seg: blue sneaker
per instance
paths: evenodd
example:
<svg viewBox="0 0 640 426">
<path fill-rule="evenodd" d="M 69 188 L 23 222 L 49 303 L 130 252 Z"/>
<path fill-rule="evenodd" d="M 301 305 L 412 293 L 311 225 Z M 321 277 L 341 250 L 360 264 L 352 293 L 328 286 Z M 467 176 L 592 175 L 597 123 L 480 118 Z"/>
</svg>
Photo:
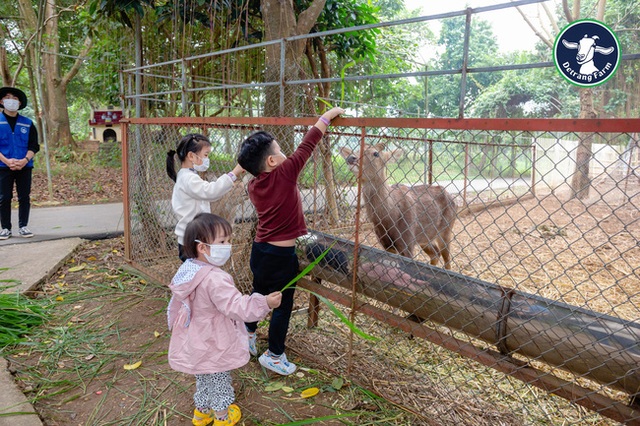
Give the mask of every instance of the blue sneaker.
<svg viewBox="0 0 640 426">
<path fill-rule="evenodd" d="M 259 363 L 265 368 L 281 375 L 289 375 L 295 372 L 297 368 L 295 364 L 288 362 L 286 354 L 275 356 L 267 350 L 259 358 Z"/>
<path fill-rule="evenodd" d="M 12 234 L 11 230 L 5 228 L 0 231 L 0 240 L 5 240 L 11 237 L 12 235 Z"/>
</svg>

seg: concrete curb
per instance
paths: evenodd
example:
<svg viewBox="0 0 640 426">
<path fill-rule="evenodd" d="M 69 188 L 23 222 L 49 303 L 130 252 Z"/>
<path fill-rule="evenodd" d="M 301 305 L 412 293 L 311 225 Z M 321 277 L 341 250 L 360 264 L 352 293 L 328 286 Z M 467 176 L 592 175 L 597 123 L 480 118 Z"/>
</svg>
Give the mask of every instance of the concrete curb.
<svg viewBox="0 0 640 426">
<path fill-rule="evenodd" d="M 15 383 L 11 374 L 8 369 L 8 362 L 5 358 L 0 358 L 0 389 L 3 389 L 0 393 L 0 426 L 42 426 L 43 424 L 40 418 L 33 407 Z"/>
<path fill-rule="evenodd" d="M 69 239 L 54 240 L 14 245 L 0 246 L 0 256 L 1 262 L 0 267 L 8 269 L 0 272 L 0 278 L 4 280 L 14 280 L 17 285 L 1 292 L 4 293 L 13 293 L 30 294 L 36 292 L 39 285 L 57 271 L 62 264 L 70 257 L 84 240 L 80 238 L 67 238 Z"/>
</svg>

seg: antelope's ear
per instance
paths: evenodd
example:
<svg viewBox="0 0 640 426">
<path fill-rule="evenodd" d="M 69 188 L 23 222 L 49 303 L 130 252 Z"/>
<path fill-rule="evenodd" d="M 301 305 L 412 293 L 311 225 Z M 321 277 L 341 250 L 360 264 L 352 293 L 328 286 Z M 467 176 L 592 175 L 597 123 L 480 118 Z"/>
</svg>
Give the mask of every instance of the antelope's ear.
<svg viewBox="0 0 640 426">
<path fill-rule="evenodd" d="M 383 155 L 383 159 L 387 162 L 397 162 L 401 161 L 404 157 L 404 151 L 401 149 L 395 149 L 395 150 L 382 153 Z"/>
<path fill-rule="evenodd" d="M 345 147 L 341 147 L 339 151 L 340 155 L 345 159 L 352 155 L 353 151 Z"/>
<path fill-rule="evenodd" d="M 386 144 L 382 142 L 381 142 L 374 145 L 373 146 L 374 149 L 380 153 L 381 152 L 385 150 L 386 146 Z"/>
</svg>

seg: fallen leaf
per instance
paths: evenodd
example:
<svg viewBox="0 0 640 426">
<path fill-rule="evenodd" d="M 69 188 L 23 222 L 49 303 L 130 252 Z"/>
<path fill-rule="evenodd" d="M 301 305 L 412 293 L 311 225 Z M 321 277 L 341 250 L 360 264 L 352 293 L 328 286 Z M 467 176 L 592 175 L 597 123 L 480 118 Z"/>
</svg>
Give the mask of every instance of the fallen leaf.
<svg viewBox="0 0 640 426">
<path fill-rule="evenodd" d="M 286 393 L 290 393 L 294 392 L 294 389 L 290 387 L 286 386 L 283 386 L 281 390 Z"/>
<path fill-rule="evenodd" d="M 85 357 L 84 359 L 88 361 L 94 358 L 95 356 L 94 354 L 90 354 L 86 356 Z"/>
<path fill-rule="evenodd" d="M 85 269 L 86 265 L 84 262 L 83 264 L 73 267 L 69 268 L 68 272 L 77 272 L 82 270 Z"/>
<path fill-rule="evenodd" d="M 300 372 L 297 372 L 296 375 L 298 378 L 303 378 L 305 376 L 304 373 Z"/>
<path fill-rule="evenodd" d="M 94 256 L 91 256 L 86 259 L 89 261 L 95 261 L 98 259 Z"/>
<path fill-rule="evenodd" d="M 64 297 L 60 296 L 57 296 L 55 300 L 58 301 L 64 301 Z"/>
<path fill-rule="evenodd" d="M 339 390 L 343 387 L 344 383 L 344 379 L 343 381 L 342 377 L 337 377 L 335 378 L 334 378 L 331 384 L 331 385 L 334 389 Z"/>
<path fill-rule="evenodd" d="M 274 382 L 266 386 L 264 390 L 268 392 L 276 391 L 282 389 L 284 385 L 282 382 Z"/>
<path fill-rule="evenodd" d="M 319 393 L 319 389 L 316 387 L 310 387 L 312 388 L 308 388 L 301 392 L 301 397 L 304 398 L 309 398 L 314 396 L 318 394 Z"/>
<path fill-rule="evenodd" d="M 142 279 L 141 280 L 140 278 L 139 283 L 145 285 L 143 284 L 147 284 L 146 280 Z"/>
<path fill-rule="evenodd" d="M 100 391 L 96 391 L 95 394 L 97 395 L 101 395 L 103 391 L 99 390 Z"/>
<path fill-rule="evenodd" d="M 126 364 L 122 367 L 126 370 L 134 370 L 141 366 L 142 362 L 143 361 L 138 361 L 138 362 L 131 364 Z"/>
<path fill-rule="evenodd" d="M 154 335 L 156 338 L 160 337 L 161 334 L 157 331 L 154 331 Z"/>
</svg>

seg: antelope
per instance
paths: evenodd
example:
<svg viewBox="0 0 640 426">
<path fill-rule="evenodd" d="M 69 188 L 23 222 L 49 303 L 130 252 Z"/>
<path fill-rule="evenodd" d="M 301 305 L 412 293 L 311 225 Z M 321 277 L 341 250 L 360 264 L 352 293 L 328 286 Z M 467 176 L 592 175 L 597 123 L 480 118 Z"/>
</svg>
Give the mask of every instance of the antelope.
<svg viewBox="0 0 640 426">
<path fill-rule="evenodd" d="M 387 184 L 386 162 L 403 156 L 402 150 L 384 151 L 384 144 L 378 144 L 373 146 L 366 145 L 361 159 L 359 153 L 344 147 L 340 149 L 341 156 L 345 159 L 350 171 L 357 176 L 360 166 L 362 170 L 362 187 L 367 215 L 373 225 L 378 240 L 386 251 L 412 258 L 415 246 L 419 245 L 429 257 L 431 265 L 437 265 L 441 256 L 446 270 L 451 268 L 450 244 L 453 236 L 453 227 L 456 217 L 456 206 L 453 198 L 443 187 L 436 185 L 422 185 L 410 187 L 398 184 L 392 185 Z"/>
</svg>

